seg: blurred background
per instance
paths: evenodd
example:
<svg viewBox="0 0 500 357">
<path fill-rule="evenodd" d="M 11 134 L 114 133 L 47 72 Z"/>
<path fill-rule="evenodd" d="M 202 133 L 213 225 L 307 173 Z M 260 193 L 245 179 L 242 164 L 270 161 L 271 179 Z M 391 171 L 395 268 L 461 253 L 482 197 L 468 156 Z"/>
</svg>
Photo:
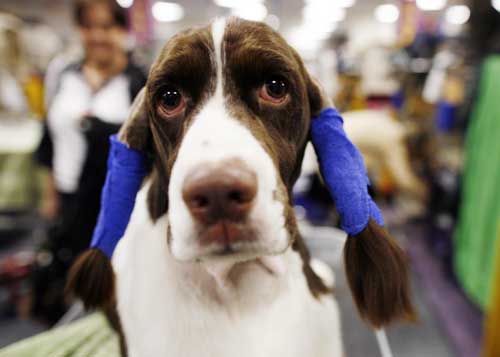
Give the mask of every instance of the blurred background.
<svg viewBox="0 0 500 357">
<path fill-rule="evenodd" d="M 371 192 L 384 211 L 388 227 L 410 255 L 415 298 L 421 319 L 418 325 L 393 327 L 388 330 L 389 342 L 396 356 L 500 356 L 500 107 L 500 0 L 210 0 L 161 1 L 149 0 L 83 1 L 61 0 L 2 0 L 0 4 L 0 347 L 67 323 L 82 315 L 80 306 L 64 299 L 62 292 L 66 270 L 78 253 L 87 246 L 96 216 L 107 154 L 106 137 L 117 130 L 157 53 L 172 35 L 191 26 L 204 25 L 216 17 L 233 15 L 267 23 L 283 35 L 300 53 L 310 71 L 319 79 L 337 107 L 344 113 L 346 132 L 363 153 L 372 184 Z M 294 190 L 294 200 L 303 231 L 314 254 L 329 262 L 338 271 L 336 294 L 340 303 L 347 356 L 379 356 L 373 332 L 358 319 L 346 286 L 340 256 L 344 235 L 337 229 L 339 220 L 317 173 L 314 154 L 307 153 L 302 175 Z M 125 113 L 114 117 L 106 107 L 112 103 L 113 113 Z M 89 162 L 91 155 L 99 159 Z"/>
</svg>

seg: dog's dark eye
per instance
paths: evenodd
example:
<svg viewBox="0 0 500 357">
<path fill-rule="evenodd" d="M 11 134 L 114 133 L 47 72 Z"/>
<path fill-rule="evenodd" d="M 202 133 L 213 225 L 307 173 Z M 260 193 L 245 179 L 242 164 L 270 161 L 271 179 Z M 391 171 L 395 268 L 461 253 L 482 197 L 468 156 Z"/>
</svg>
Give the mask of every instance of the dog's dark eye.
<svg viewBox="0 0 500 357">
<path fill-rule="evenodd" d="M 282 78 L 278 77 L 271 77 L 265 81 L 259 92 L 259 96 L 264 100 L 273 104 L 279 104 L 285 101 L 288 96 L 288 85 L 286 81 Z"/>
<path fill-rule="evenodd" d="M 185 106 L 185 101 L 180 91 L 173 87 L 166 87 L 161 93 L 159 101 L 161 112 L 168 117 L 175 116 L 179 114 L 184 110 Z"/>
<path fill-rule="evenodd" d="M 273 78 L 265 82 L 265 84 L 266 88 L 269 95 L 275 98 L 281 98 L 287 94 L 287 86 L 284 80 L 282 80 L 278 78 Z"/>
<path fill-rule="evenodd" d="M 168 88 L 163 91 L 163 92 L 161 96 L 161 104 L 167 109 L 172 109 L 177 107 L 181 101 L 182 96 L 181 95 L 177 89 L 173 88 Z"/>
</svg>

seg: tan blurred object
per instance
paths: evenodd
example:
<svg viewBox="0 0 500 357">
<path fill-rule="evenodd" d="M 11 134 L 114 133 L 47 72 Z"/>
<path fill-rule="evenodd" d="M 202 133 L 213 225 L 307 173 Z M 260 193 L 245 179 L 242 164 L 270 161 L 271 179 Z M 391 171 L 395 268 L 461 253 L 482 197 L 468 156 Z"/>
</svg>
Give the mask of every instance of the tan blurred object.
<svg viewBox="0 0 500 357">
<path fill-rule="evenodd" d="M 62 44 L 57 34 L 49 27 L 40 23 L 25 22 L 11 14 L 0 12 L 0 111 L 7 113 L 11 117 L 18 115 L 24 116 L 29 113 L 41 118 L 45 116 L 43 76 L 51 59 L 61 48 Z"/>
<path fill-rule="evenodd" d="M 0 12 L 0 112 L 7 113 L 12 117 L 24 114 L 28 110 L 23 85 L 29 75 L 30 70 L 22 44 L 19 32 L 22 26 L 21 20 L 14 16 L 6 13 Z"/>
<path fill-rule="evenodd" d="M 400 16 L 398 34 L 398 47 L 402 48 L 407 46 L 411 44 L 415 38 L 418 27 L 418 10 L 414 2 L 401 2 L 400 11 Z"/>
<path fill-rule="evenodd" d="M 500 356 L 500 243 L 500 222 L 499 220 L 497 239 L 496 268 L 496 274 L 495 274 L 493 298 L 491 302 L 490 309 L 487 316 L 485 326 L 485 336 L 482 357 L 496 357 Z"/>
<path fill-rule="evenodd" d="M 365 165 L 378 190 L 384 194 L 398 191 L 421 202 L 426 200 L 428 191 L 422 180 L 416 175 L 410 162 L 406 139 L 410 132 L 403 124 L 392 118 L 388 112 L 377 110 L 362 110 L 342 113 L 344 121 L 344 128 L 348 137 L 362 153 Z M 308 145 L 303 163 L 302 174 L 311 174 L 318 171 L 317 159 L 312 146 Z"/>
<path fill-rule="evenodd" d="M 451 104 L 458 105 L 462 103 L 464 99 L 465 95 L 465 85 L 463 79 L 457 74 L 449 74 L 446 80 L 445 79 L 443 94 L 443 99 L 447 102 Z"/>
<path fill-rule="evenodd" d="M 434 106 L 426 102 L 418 91 L 415 91 L 408 96 L 408 99 L 405 105 L 406 107 L 407 116 L 418 120 L 429 121 L 433 118 Z"/>
<path fill-rule="evenodd" d="M 385 195 L 387 195 L 393 192 L 397 189 L 395 180 L 390 171 L 385 167 L 384 167 L 379 171 L 381 171 L 379 175 L 378 182 L 378 191 Z"/>
<path fill-rule="evenodd" d="M 373 110 L 363 110 L 343 113 L 345 131 L 354 144 L 358 147 L 362 154 L 368 171 L 376 180 L 377 186 L 381 185 L 384 190 L 396 189 L 423 201 L 427 194 L 427 189 L 421 180 L 416 176 L 410 163 L 405 140 L 408 133 L 406 128 L 399 122 L 391 117 L 388 112 Z"/>
<path fill-rule="evenodd" d="M 361 86 L 361 78 L 359 75 L 347 74 L 339 75 L 339 89 L 336 96 L 334 101 L 337 109 L 342 112 L 350 110 L 360 110 L 366 108 L 366 103 Z"/>
<path fill-rule="evenodd" d="M 16 76 L 22 77 L 26 75 L 29 71 L 27 67 L 27 63 L 20 36 L 20 31 L 22 27 L 22 21 L 16 17 L 10 14 L 0 12 L 0 68 L 4 68 Z"/>
</svg>

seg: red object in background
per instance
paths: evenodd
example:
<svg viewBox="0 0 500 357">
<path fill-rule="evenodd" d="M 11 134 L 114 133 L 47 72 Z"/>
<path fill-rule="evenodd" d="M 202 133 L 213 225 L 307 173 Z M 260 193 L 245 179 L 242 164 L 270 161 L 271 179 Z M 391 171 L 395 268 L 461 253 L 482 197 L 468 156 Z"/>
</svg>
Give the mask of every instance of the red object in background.
<svg viewBox="0 0 500 357">
<path fill-rule="evenodd" d="M 366 104 L 368 109 L 377 110 L 385 109 L 388 108 L 392 107 L 392 101 L 390 96 L 381 95 L 377 96 L 378 95 L 371 95 L 373 96 L 368 96 L 366 99 Z"/>
<path fill-rule="evenodd" d="M 19 252 L 4 258 L 0 262 L 0 284 L 3 284 L 25 278 L 30 272 L 32 266 L 33 266 L 35 258 L 35 254 L 32 252 Z"/>
<path fill-rule="evenodd" d="M 28 318 L 31 308 L 29 282 L 30 274 L 35 261 L 35 253 L 31 251 L 22 251 L 5 257 L 0 260 L 0 309 L 1 313 L 10 312 L 14 311 L 19 317 Z"/>
</svg>

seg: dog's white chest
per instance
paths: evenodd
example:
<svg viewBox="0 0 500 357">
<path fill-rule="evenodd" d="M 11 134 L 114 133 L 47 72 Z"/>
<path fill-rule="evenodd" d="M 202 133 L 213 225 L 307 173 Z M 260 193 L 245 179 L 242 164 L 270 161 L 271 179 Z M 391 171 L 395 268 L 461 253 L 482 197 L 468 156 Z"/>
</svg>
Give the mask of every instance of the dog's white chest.
<svg viewBox="0 0 500 357">
<path fill-rule="evenodd" d="M 113 262 L 117 277 L 117 289 L 118 309 L 126 338 L 129 356 L 134 357 L 153 356 L 212 357 L 264 357 L 278 355 L 290 357 L 299 356 L 333 357 L 340 356 L 342 352 L 337 307 L 333 299 L 325 298 L 320 302 L 311 296 L 301 271 L 300 259 L 296 253 L 286 252 L 287 272 L 275 285 L 257 277 L 253 290 L 249 288 L 226 295 L 215 292 L 213 283 L 197 271 L 183 268 L 169 255 L 166 239 L 166 219 L 160 219 L 154 226 L 148 219 L 143 194 L 140 194 L 129 226 L 115 253 Z"/>
</svg>

